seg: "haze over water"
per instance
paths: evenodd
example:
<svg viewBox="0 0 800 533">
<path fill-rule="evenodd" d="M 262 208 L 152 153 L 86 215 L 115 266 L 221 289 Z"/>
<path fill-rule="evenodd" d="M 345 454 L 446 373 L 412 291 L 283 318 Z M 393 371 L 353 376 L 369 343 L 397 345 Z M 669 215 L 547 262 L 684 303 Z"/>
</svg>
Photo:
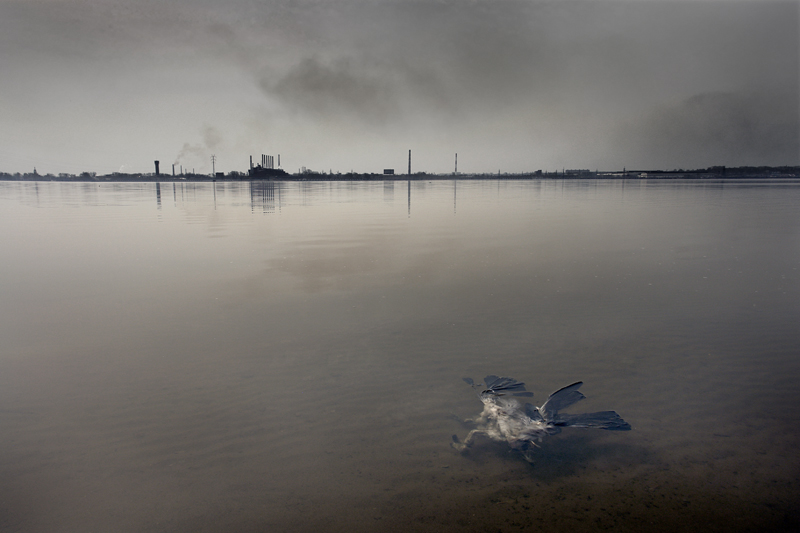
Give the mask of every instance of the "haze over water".
<svg viewBox="0 0 800 533">
<path fill-rule="evenodd" d="M 515 531 L 526 528 L 619 531 L 795 529 L 800 521 L 800 331 L 800 181 L 501 181 L 113 184 L 109 183 L 0 182 L 0 339 L 0 531 Z M 538 405 L 557 388 L 582 379 L 587 398 L 570 412 L 617 410 L 634 428 L 625 433 L 569 429 L 543 442 L 532 465 L 503 444 L 480 440 L 464 455 L 450 448 L 451 434 L 463 437 L 470 428 L 458 421 L 481 412 L 481 403 L 461 377 L 482 378 L 491 373 L 524 380 Z"/>
</svg>

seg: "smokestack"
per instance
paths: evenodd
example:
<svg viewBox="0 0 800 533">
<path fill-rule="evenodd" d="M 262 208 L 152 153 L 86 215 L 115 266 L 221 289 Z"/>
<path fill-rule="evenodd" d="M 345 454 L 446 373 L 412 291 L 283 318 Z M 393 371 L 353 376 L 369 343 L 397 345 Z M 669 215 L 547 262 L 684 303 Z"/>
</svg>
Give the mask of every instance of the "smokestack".
<svg viewBox="0 0 800 533">
<path fill-rule="evenodd" d="M 408 162 L 408 175 L 411 175 L 411 149 L 409 149 Z"/>
<path fill-rule="evenodd" d="M 159 162 L 157 159 L 155 162 L 154 160 L 155 166 L 155 175 L 157 175 L 158 176 L 160 174 L 159 169 Z"/>
<path fill-rule="evenodd" d="M 278 167 L 280 167 L 280 154 L 278 154 Z"/>
<path fill-rule="evenodd" d="M 252 155 L 250 155 L 250 167 L 251 171 L 253 167 L 252 159 Z"/>
<path fill-rule="evenodd" d="M 455 169 L 454 173 L 456 174 L 458 173 L 457 166 L 457 153 L 455 153 Z"/>
<path fill-rule="evenodd" d="M 172 164 L 172 176 L 175 176 L 175 164 Z"/>
</svg>

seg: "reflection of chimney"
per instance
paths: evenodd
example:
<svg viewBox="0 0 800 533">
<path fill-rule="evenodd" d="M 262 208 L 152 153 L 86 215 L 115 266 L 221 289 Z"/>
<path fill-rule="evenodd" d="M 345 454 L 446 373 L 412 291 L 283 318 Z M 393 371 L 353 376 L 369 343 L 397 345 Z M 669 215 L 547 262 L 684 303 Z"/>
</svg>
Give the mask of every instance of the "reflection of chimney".
<svg viewBox="0 0 800 533">
<path fill-rule="evenodd" d="M 154 160 L 155 166 L 155 175 L 159 175 L 160 174 L 159 169 L 159 162 L 157 159 L 155 162 Z"/>
</svg>

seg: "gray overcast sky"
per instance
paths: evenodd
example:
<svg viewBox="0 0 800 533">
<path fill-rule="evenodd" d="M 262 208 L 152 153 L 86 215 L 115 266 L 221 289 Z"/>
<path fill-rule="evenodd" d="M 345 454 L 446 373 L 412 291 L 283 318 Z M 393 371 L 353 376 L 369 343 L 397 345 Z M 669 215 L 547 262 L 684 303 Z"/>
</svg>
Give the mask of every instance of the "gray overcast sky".
<svg viewBox="0 0 800 533">
<path fill-rule="evenodd" d="M 210 173 L 212 153 L 217 155 L 217 171 L 246 170 L 249 155 L 280 154 L 283 168 L 292 173 L 302 166 L 321 171 L 379 172 L 386 167 L 406 172 L 408 148 L 413 150 L 415 171 L 450 172 L 457 151 L 460 172 L 510 172 L 565 168 L 613 169 L 799 164 L 799 2 L 711 0 L 560 0 L 556 1 L 452 0 L 0 0 L 0 171 L 48 173 L 94 171 L 152 172 L 155 158 L 168 173 L 172 163 Z"/>
</svg>

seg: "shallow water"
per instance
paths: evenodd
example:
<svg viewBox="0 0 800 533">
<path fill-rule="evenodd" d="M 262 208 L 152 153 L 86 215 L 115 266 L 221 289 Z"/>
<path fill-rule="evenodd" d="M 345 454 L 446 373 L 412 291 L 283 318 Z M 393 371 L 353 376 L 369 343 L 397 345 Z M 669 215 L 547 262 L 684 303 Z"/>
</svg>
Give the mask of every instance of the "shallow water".
<svg viewBox="0 0 800 533">
<path fill-rule="evenodd" d="M 800 231 L 800 181 L 543 181 L 203 183 L 0 183 L 0 435 L 0 531 L 515 531 L 527 528 L 619 531 L 795 529 L 800 525 Z M 537 404 L 561 386 L 583 379 L 586 399 L 570 411 L 617 410 L 634 428 L 629 433 L 570 429 L 543 442 L 532 465 L 506 445 L 480 440 L 463 456 L 450 447 L 451 435 L 469 431 L 460 420 L 480 413 L 481 404 L 462 376 L 508 375 L 526 382 Z"/>
</svg>

